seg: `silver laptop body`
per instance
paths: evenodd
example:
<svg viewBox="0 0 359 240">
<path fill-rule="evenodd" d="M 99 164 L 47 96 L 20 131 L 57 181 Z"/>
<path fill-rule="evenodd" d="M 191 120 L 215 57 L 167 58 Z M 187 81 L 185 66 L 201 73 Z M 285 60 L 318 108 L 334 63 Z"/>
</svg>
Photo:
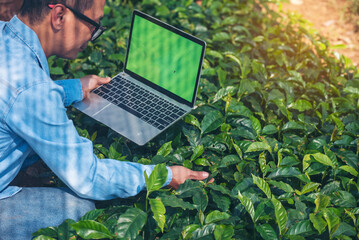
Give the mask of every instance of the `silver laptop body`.
<svg viewBox="0 0 359 240">
<path fill-rule="evenodd" d="M 133 14 L 124 70 L 113 78 L 110 83 L 102 86 L 91 92 L 88 97 L 81 102 L 75 103 L 74 107 L 100 122 L 106 125 L 120 134 L 139 145 L 143 145 L 165 130 L 193 109 L 197 93 L 206 44 L 205 42 L 174 27 L 139 11 L 135 10 Z"/>
</svg>

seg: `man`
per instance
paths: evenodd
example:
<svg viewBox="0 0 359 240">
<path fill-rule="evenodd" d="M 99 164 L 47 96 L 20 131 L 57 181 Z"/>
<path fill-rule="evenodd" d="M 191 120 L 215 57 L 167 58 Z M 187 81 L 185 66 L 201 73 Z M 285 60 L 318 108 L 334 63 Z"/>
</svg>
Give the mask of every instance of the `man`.
<svg viewBox="0 0 359 240">
<path fill-rule="evenodd" d="M 57 0 L 25 0 L 18 17 L 14 16 L 9 22 L 0 22 L 0 223 L 0 239 L 29 239 L 32 232 L 42 227 L 58 225 L 67 218 L 77 219 L 86 212 L 94 208 L 93 201 L 82 199 L 102 200 L 132 196 L 145 189 L 144 170 L 149 175 L 154 167 L 130 162 L 123 162 L 110 159 L 98 159 L 93 153 L 92 142 L 79 136 L 72 122 L 67 117 L 65 107 L 86 97 L 91 90 L 102 84 L 108 83 L 110 79 L 92 75 L 77 79 L 52 81 L 49 75 L 49 70 L 46 58 L 55 55 L 63 58 L 74 59 L 80 51 L 86 48 L 88 41 L 96 39 L 104 30 L 99 25 L 106 0 Z M 40 157 L 60 179 L 71 189 L 41 188 L 20 188 L 8 185 L 15 177 L 23 165 L 29 165 Z M 202 180 L 209 176 L 207 172 L 195 172 L 180 166 L 168 167 L 168 176 L 166 185 L 176 188 L 187 179 Z"/>
</svg>

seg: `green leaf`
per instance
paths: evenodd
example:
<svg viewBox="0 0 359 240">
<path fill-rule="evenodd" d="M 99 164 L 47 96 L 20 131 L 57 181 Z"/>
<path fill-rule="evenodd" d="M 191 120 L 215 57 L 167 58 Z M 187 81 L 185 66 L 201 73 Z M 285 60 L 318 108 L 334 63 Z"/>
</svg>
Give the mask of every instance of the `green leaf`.
<svg viewBox="0 0 359 240">
<path fill-rule="evenodd" d="M 288 120 L 290 120 L 292 119 L 292 115 L 290 111 L 289 112 L 286 105 L 284 99 L 274 99 L 272 100 L 271 100 L 278 108 L 282 114 L 288 118 Z M 283 126 L 282 131 L 291 130 L 304 130 L 303 126 L 293 123 L 293 121 L 291 121 L 289 122 Z M 298 129 L 299 128 L 301 129 Z"/>
<path fill-rule="evenodd" d="M 356 229 L 352 226 L 345 222 L 341 222 L 337 230 L 333 235 L 333 238 L 340 239 L 341 236 L 343 238 L 341 239 L 346 239 L 350 240 L 352 239 L 351 237 L 357 238 L 357 233 Z M 347 238 L 344 238 L 345 237 Z"/>
<path fill-rule="evenodd" d="M 342 165 L 344 166 L 340 166 L 339 169 L 340 169 L 347 172 L 356 177 L 358 176 L 358 172 L 352 167 L 347 165 Z"/>
<path fill-rule="evenodd" d="M 192 181 L 188 179 L 184 183 L 179 186 L 175 193 L 177 195 L 182 198 L 192 197 L 198 190 L 199 192 L 202 186 L 200 182 L 196 181 Z"/>
<path fill-rule="evenodd" d="M 204 158 L 199 158 L 195 160 L 194 163 L 199 166 L 211 166 L 210 162 L 206 159 Z"/>
<path fill-rule="evenodd" d="M 268 199 L 271 199 L 271 191 L 267 182 L 263 179 L 252 174 L 253 182 L 255 184 L 265 193 Z"/>
<path fill-rule="evenodd" d="M 165 164 L 159 164 L 155 166 L 151 174 L 146 182 L 147 189 L 148 193 L 158 190 L 166 183 L 168 171 Z M 145 174 L 147 177 L 146 171 Z"/>
<path fill-rule="evenodd" d="M 246 151 L 244 152 L 248 153 L 246 152 L 250 152 L 265 151 L 266 150 L 270 152 L 272 151 L 270 145 L 268 143 L 262 142 L 254 142 L 252 143 L 251 143 Z"/>
<path fill-rule="evenodd" d="M 294 225 L 290 227 L 286 234 L 290 236 L 296 236 L 296 235 L 312 233 L 313 231 L 313 227 L 312 229 L 311 222 L 308 220 L 304 220 L 299 222 L 298 222 L 294 224 Z"/>
<path fill-rule="evenodd" d="M 58 240 L 67 240 L 71 238 L 74 234 L 75 230 L 74 229 L 71 225 L 75 223 L 75 221 L 71 219 L 66 219 L 62 224 L 58 226 Z"/>
<path fill-rule="evenodd" d="M 147 215 L 145 212 L 138 208 L 129 208 L 124 214 L 120 215 L 120 216 L 117 222 L 116 232 L 118 238 L 132 239 L 136 239 L 138 235 L 139 231 L 141 231 L 147 220 Z"/>
<path fill-rule="evenodd" d="M 331 199 L 331 202 L 335 205 L 341 207 L 352 208 L 357 207 L 357 204 L 356 199 L 350 192 L 344 191 L 338 191 L 336 192 L 335 192 L 330 195 Z"/>
<path fill-rule="evenodd" d="M 339 217 L 336 215 L 331 211 L 327 209 L 324 209 L 323 212 L 323 216 L 326 221 L 327 222 L 330 236 L 331 239 L 333 235 L 336 230 L 338 229 L 340 221 Z"/>
<path fill-rule="evenodd" d="M 232 225 L 227 225 L 219 224 L 221 225 L 216 225 L 214 232 L 214 234 L 215 240 L 231 240 L 233 235 L 234 235 L 234 229 Z"/>
<path fill-rule="evenodd" d="M 93 51 L 92 52 L 89 58 L 90 58 L 90 59 L 93 63 L 97 63 L 97 64 L 101 62 L 103 54 L 98 50 L 96 49 Z"/>
<path fill-rule="evenodd" d="M 316 206 L 314 212 L 316 213 L 322 210 L 323 209 L 324 209 L 329 205 L 330 201 L 330 197 L 326 195 L 322 194 L 318 194 L 315 201 L 314 201 Z"/>
<path fill-rule="evenodd" d="M 276 127 L 274 125 L 270 124 L 271 125 L 267 125 L 263 128 L 262 133 L 264 135 L 272 135 L 277 133 L 278 131 Z"/>
<path fill-rule="evenodd" d="M 217 70 L 218 79 L 221 87 L 224 88 L 227 84 L 226 79 L 227 81 L 227 72 L 220 67 L 218 67 Z M 234 94 L 236 93 L 231 93 L 231 97 Z M 223 56 L 221 55 L 222 58 L 220 59 L 223 59 Z M 226 95 L 228 95 L 227 93 Z"/>
<path fill-rule="evenodd" d="M 260 121 L 256 118 L 252 116 L 249 118 L 252 124 L 253 129 L 254 129 L 257 134 L 257 136 L 260 136 L 261 132 L 261 126 Z"/>
<path fill-rule="evenodd" d="M 225 187 L 221 185 L 211 184 L 207 186 L 209 187 L 209 188 L 216 191 L 220 192 L 225 195 L 232 196 L 231 192 Z"/>
<path fill-rule="evenodd" d="M 200 124 L 198 120 L 195 116 L 191 114 L 187 114 L 184 118 L 184 122 L 185 122 L 194 126 L 195 126 L 200 129 Z"/>
<path fill-rule="evenodd" d="M 157 155 L 164 156 L 164 157 L 170 154 L 172 150 L 172 141 L 170 141 L 162 145 L 160 149 L 158 150 Z"/>
<path fill-rule="evenodd" d="M 221 33 L 216 33 L 213 37 L 213 41 L 214 41 L 223 42 L 221 41 L 229 40 L 231 38 L 229 34 L 225 32 L 219 32 Z"/>
<path fill-rule="evenodd" d="M 122 156 L 122 154 L 117 151 L 116 148 L 117 143 L 113 143 L 113 145 L 112 143 L 109 149 L 108 156 L 108 158 L 115 159 L 120 159 Z"/>
<path fill-rule="evenodd" d="M 232 130 L 231 130 L 229 134 L 232 136 L 237 137 L 241 137 L 245 139 L 255 140 L 257 137 L 253 130 L 246 127 L 241 126 L 236 128 Z"/>
<path fill-rule="evenodd" d="M 326 166 L 332 166 L 330 167 L 334 168 L 334 165 L 330 158 L 326 155 L 321 153 L 317 153 L 313 154 L 306 154 L 303 158 L 303 171 L 305 171 L 310 165 L 311 160 L 312 162 L 312 157 L 313 157 L 315 161 L 320 163 Z"/>
<path fill-rule="evenodd" d="M 224 157 L 221 161 L 218 167 L 218 168 L 222 168 L 229 167 L 231 165 L 236 164 L 240 162 L 240 159 L 235 155 L 228 155 Z"/>
<path fill-rule="evenodd" d="M 196 191 L 193 196 L 193 205 L 200 211 L 204 212 L 208 205 L 208 195 L 207 195 L 205 190 L 203 189 Z"/>
<path fill-rule="evenodd" d="M 302 124 L 292 121 L 287 122 L 282 128 L 282 131 L 289 131 L 293 130 L 295 131 L 299 130 L 301 131 L 305 131 L 306 129 Z"/>
<path fill-rule="evenodd" d="M 301 173 L 297 168 L 291 167 L 285 167 L 281 168 L 278 168 L 269 175 L 268 178 L 272 179 L 280 177 L 295 177 L 299 175 L 301 175 Z"/>
<path fill-rule="evenodd" d="M 204 225 L 204 226 L 193 231 L 192 236 L 193 234 L 193 239 L 205 239 L 209 237 L 214 236 L 212 235 L 216 226 L 216 224 L 207 224 L 209 225 Z"/>
<path fill-rule="evenodd" d="M 232 198 L 229 197 L 219 193 L 215 191 L 211 191 L 210 195 L 212 199 L 214 204 L 216 204 L 216 207 L 221 210 L 221 211 L 226 212 L 230 209 L 231 205 Z M 210 185 L 212 185 L 211 183 Z"/>
<path fill-rule="evenodd" d="M 106 238 L 113 239 L 112 235 L 108 229 L 102 224 L 92 220 L 85 220 L 72 224 L 72 226 L 76 231 L 76 232 L 81 238 L 86 239 L 101 239 Z"/>
<path fill-rule="evenodd" d="M 228 96 L 230 94 L 232 96 L 234 96 L 238 90 L 238 88 L 233 86 L 228 86 L 224 88 L 222 88 L 218 91 L 214 97 L 213 101 L 214 103 L 226 96 Z"/>
<path fill-rule="evenodd" d="M 50 74 L 53 75 L 63 75 L 65 74 L 62 68 L 60 67 L 51 67 L 50 70 Z"/>
<path fill-rule="evenodd" d="M 196 208 L 192 205 L 192 204 L 181 199 L 172 194 L 167 194 L 162 196 L 161 197 L 162 202 L 165 206 L 169 206 L 175 208 L 179 208 L 192 210 Z"/>
<path fill-rule="evenodd" d="M 217 51 L 211 50 L 213 49 L 206 48 L 206 56 L 211 56 L 215 58 L 217 58 L 221 60 L 223 59 L 223 54 Z"/>
<path fill-rule="evenodd" d="M 266 223 L 265 224 L 257 225 L 255 227 L 257 232 L 259 232 L 261 236 L 264 240 L 277 240 L 278 238 L 278 237 L 275 231 L 272 226 Z"/>
<path fill-rule="evenodd" d="M 162 16 L 166 16 L 170 14 L 170 10 L 164 5 L 159 5 L 161 6 L 156 6 L 156 11 L 157 15 Z"/>
<path fill-rule="evenodd" d="M 244 207 L 249 214 L 252 219 L 252 220 L 255 224 L 254 220 L 255 215 L 255 211 L 254 206 L 251 200 L 248 198 L 242 195 L 240 191 L 238 191 L 238 197 Z"/>
<path fill-rule="evenodd" d="M 193 153 L 190 160 L 193 161 L 202 155 L 204 151 L 204 149 L 203 145 L 199 145 L 195 147 L 193 151 Z"/>
<path fill-rule="evenodd" d="M 263 152 L 259 155 L 258 160 L 259 164 L 261 172 L 262 172 L 263 176 L 265 176 L 267 172 L 267 168 L 266 157 L 265 152 Z"/>
<path fill-rule="evenodd" d="M 208 224 L 217 222 L 228 219 L 232 216 L 227 213 L 218 211 L 219 210 L 215 210 L 211 212 L 210 212 L 207 216 L 205 220 L 205 223 Z"/>
<path fill-rule="evenodd" d="M 313 108 L 312 104 L 308 101 L 303 99 L 298 99 L 291 107 L 294 109 L 299 110 L 297 111 L 302 112 L 313 109 Z"/>
<path fill-rule="evenodd" d="M 278 200 L 277 200 L 273 195 L 271 200 L 273 204 L 275 211 L 275 215 L 279 230 L 281 236 L 284 232 L 287 221 L 287 213 L 281 202 Z"/>
<path fill-rule="evenodd" d="M 231 137 L 231 141 L 232 145 L 234 148 L 237 154 L 240 158 L 241 159 L 243 159 L 243 155 L 242 151 L 239 147 L 234 141 Z"/>
<path fill-rule="evenodd" d="M 327 225 L 327 222 L 321 217 L 323 216 L 313 214 L 312 212 L 309 216 L 310 220 L 312 223 L 314 227 L 319 233 L 320 234 L 324 231 Z"/>
<path fill-rule="evenodd" d="M 273 207 L 271 201 L 272 200 L 265 200 L 263 199 L 256 207 L 254 219 L 254 222 L 258 223 L 258 220 L 272 218 Z M 271 216 L 268 215 L 271 214 Z"/>
<path fill-rule="evenodd" d="M 288 184 L 281 181 L 277 181 L 272 180 L 268 181 L 268 183 L 273 185 L 278 188 L 288 193 L 293 193 L 294 191 L 292 187 Z"/>
<path fill-rule="evenodd" d="M 351 218 L 353 221 L 354 225 L 356 225 L 357 220 L 353 212 L 346 209 L 345 208 L 345 212 L 350 218 L 351 216 Z"/>
<path fill-rule="evenodd" d="M 152 214 L 153 212 L 153 217 L 161 230 L 162 233 L 164 228 L 165 222 L 165 216 L 166 210 L 164 205 L 161 200 L 162 199 L 158 197 L 155 199 L 149 199 L 149 203 L 151 208 Z"/>
<path fill-rule="evenodd" d="M 255 92 L 256 91 L 254 87 L 253 86 L 253 82 L 247 79 L 242 79 L 240 83 L 240 85 L 238 93 L 239 97 L 241 98 L 245 96 Z"/>
<path fill-rule="evenodd" d="M 181 234 L 183 238 L 184 239 L 188 239 L 192 238 L 192 234 L 196 229 L 200 228 L 200 225 L 196 224 L 192 224 L 185 226 L 186 227 L 182 230 Z"/>
<path fill-rule="evenodd" d="M 303 171 L 304 171 L 310 166 L 311 160 L 311 154 L 306 154 L 303 158 L 302 164 L 303 166 Z"/>
<path fill-rule="evenodd" d="M 318 162 L 324 165 L 333 167 L 334 169 L 334 165 L 330 158 L 326 155 L 321 153 L 316 153 L 311 155 L 315 158 L 315 160 Z"/>
<path fill-rule="evenodd" d="M 104 209 L 95 209 L 93 210 L 92 210 L 88 212 L 83 216 L 80 218 L 80 222 L 82 220 L 97 220 L 98 217 L 103 213 Z"/>
<path fill-rule="evenodd" d="M 320 185 L 319 183 L 311 182 L 309 183 L 308 183 L 302 188 L 301 192 L 296 191 L 298 195 L 302 195 L 307 193 L 310 192 L 315 191 Z"/>
<path fill-rule="evenodd" d="M 32 239 L 35 240 L 55 240 L 57 239 L 53 238 L 43 235 L 40 235 Z"/>
<path fill-rule="evenodd" d="M 37 231 L 31 235 L 34 237 L 41 236 L 47 236 L 53 238 L 57 238 L 58 236 L 58 229 L 55 227 L 48 227 L 46 228 L 42 228 Z"/>
<path fill-rule="evenodd" d="M 201 133 L 203 134 L 211 132 L 215 130 L 219 127 L 221 126 L 224 121 L 223 115 L 218 111 L 216 110 L 214 110 L 205 115 L 201 123 Z"/>
<path fill-rule="evenodd" d="M 194 147 L 198 145 L 200 145 L 199 144 L 201 140 L 200 131 L 196 128 L 192 126 L 184 125 L 182 127 L 182 131 L 184 135 L 190 144 L 190 145 Z"/>
</svg>

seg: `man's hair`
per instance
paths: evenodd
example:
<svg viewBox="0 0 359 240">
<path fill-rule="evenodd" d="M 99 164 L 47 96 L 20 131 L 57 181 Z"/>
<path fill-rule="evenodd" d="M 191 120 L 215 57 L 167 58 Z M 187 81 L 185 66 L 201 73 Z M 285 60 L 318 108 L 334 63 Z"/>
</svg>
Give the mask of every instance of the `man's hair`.
<svg viewBox="0 0 359 240">
<path fill-rule="evenodd" d="M 47 14 L 48 14 L 51 9 L 47 6 L 50 4 L 59 4 L 57 3 L 65 4 L 81 12 L 83 12 L 86 10 L 91 8 L 93 4 L 94 0 L 24 0 L 23 4 L 20 10 L 20 15 L 28 18 L 31 24 L 34 24 L 42 21 Z"/>
</svg>

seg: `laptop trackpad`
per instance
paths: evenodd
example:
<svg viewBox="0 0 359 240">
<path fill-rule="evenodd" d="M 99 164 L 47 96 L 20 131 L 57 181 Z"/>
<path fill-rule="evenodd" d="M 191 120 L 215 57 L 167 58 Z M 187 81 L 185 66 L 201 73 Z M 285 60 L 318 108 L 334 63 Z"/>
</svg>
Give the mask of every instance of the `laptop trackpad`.
<svg viewBox="0 0 359 240">
<path fill-rule="evenodd" d="M 139 145 L 143 145 L 150 140 L 160 132 L 160 130 L 154 127 L 143 121 L 137 117 L 117 106 L 110 104 L 102 110 L 96 114 L 92 116 L 92 117 L 108 126 L 112 129 L 129 139 L 130 139 Z"/>
</svg>

